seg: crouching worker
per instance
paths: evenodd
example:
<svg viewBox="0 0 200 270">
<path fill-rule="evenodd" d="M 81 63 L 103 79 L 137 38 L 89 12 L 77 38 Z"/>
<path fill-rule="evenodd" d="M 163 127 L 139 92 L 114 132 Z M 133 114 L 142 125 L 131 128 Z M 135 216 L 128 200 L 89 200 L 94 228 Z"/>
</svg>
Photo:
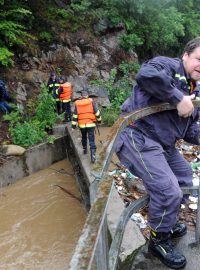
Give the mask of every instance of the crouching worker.
<svg viewBox="0 0 200 270">
<path fill-rule="evenodd" d="M 2 111 L 4 113 L 9 113 L 13 110 L 12 109 L 8 103 L 7 104 L 7 100 L 9 103 L 11 100 L 11 99 L 6 88 L 5 84 L 1 79 L 0 81 L 0 111 Z"/>
<path fill-rule="evenodd" d="M 87 154 L 87 136 L 88 138 L 90 147 L 91 155 L 91 162 L 95 164 L 96 156 L 96 152 L 95 137 L 94 132 L 96 124 L 97 121 L 97 123 L 101 123 L 101 119 L 100 112 L 97 107 L 96 105 L 90 97 L 89 99 L 88 92 L 86 91 L 82 91 L 81 95 L 81 99 L 75 101 L 75 107 L 74 112 L 72 118 L 72 128 L 75 129 L 78 123 L 82 136 L 82 140 L 83 152 L 85 154 Z"/>
<path fill-rule="evenodd" d="M 199 93 L 194 93 L 197 83 L 200 79 L 200 37 L 198 37 L 188 43 L 185 48 L 181 58 L 171 58 L 162 56 L 156 57 L 144 63 L 141 68 L 136 77 L 137 84 L 134 88 L 132 96 L 122 105 L 122 111 L 127 112 L 164 102 L 167 102 L 176 106 L 174 110 L 159 112 L 145 117 L 134 122 L 125 128 L 121 133 L 116 144 L 116 153 L 122 164 L 126 166 L 131 172 L 142 179 L 147 192 L 150 198 L 149 205 L 148 221 L 150 228 L 150 239 L 148 248 L 150 252 L 161 260 L 167 266 L 174 269 L 178 269 L 183 268 L 186 264 L 186 260 L 185 256 L 178 252 L 174 246 L 172 240 L 186 234 L 187 230 L 187 226 L 179 221 L 178 216 L 181 203 L 183 198 L 183 194 L 180 187 L 189 186 L 193 185 L 192 179 L 193 175 L 192 170 L 190 165 L 179 152 L 176 146 L 177 140 L 182 139 L 188 142 L 196 145 L 200 145 L 200 125 L 198 124 L 199 108 L 194 108 L 192 100 Z"/>
</svg>

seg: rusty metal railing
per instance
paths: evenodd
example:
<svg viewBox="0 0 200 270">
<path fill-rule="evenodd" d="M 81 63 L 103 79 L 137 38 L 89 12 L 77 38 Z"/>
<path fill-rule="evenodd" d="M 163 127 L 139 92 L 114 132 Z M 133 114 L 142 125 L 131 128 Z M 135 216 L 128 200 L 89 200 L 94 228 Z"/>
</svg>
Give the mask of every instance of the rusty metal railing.
<svg viewBox="0 0 200 270">
<path fill-rule="evenodd" d="M 94 181 L 98 181 L 99 185 L 97 190 L 96 197 L 92 205 L 85 224 L 82 233 L 75 250 L 74 254 L 70 263 L 70 270 L 88 270 L 92 269 L 96 250 L 98 246 L 99 239 L 101 238 L 105 241 L 108 241 L 102 233 L 105 225 L 107 206 L 108 205 L 110 192 L 113 180 L 110 176 L 106 175 L 108 168 L 114 152 L 114 146 L 120 132 L 132 121 L 136 120 L 154 113 L 175 109 L 175 107 L 167 103 L 157 105 L 141 109 L 133 112 L 119 119 L 113 126 L 109 137 L 107 143 L 103 148 L 99 155 L 99 161 L 93 167 Z M 109 257 L 107 253 L 102 255 L 102 260 L 104 260 L 105 270 L 115 270 L 117 262 L 110 257 L 110 267 L 109 264 Z M 114 236 L 114 241 L 111 246 L 111 251 L 114 244 L 114 252 L 109 255 L 117 254 L 120 247 L 123 231 L 119 237 Z M 198 207 L 197 216 L 197 223 L 196 238 L 199 243 L 200 236 L 200 207 Z M 199 187 L 186 188 L 184 193 L 190 193 L 195 190 L 199 191 Z M 200 101 L 195 100 L 193 103 L 195 107 L 200 107 Z M 135 210 L 131 208 L 130 212 L 124 216 L 128 216 Z M 125 228 L 126 222 L 123 222 L 123 229 Z M 109 242 L 105 245 L 109 247 Z"/>
</svg>

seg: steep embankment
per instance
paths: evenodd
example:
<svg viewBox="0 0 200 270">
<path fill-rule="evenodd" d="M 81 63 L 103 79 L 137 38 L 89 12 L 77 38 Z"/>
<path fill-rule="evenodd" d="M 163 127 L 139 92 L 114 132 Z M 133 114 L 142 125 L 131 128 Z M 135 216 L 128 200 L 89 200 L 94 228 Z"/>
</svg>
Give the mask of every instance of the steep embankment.
<svg viewBox="0 0 200 270">
<path fill-rule="evenodd" d="M 41 84 L 47 82 L 51 70 L 56 70 L 67 78 L 74 86 L 75 98 L 78 96 L 83 87 L 89 88 L 91 94 L 95 97 L 97 103 L 104 107 L 109 105 L 108 95 L 106 91 L 100 87 L 90 85 L 90 81 L 93 80 L 101 79 L 105 80 L 109 78 L 111 69 L 115 67 L 123 61 L 133 61 L 137 58 L 134 52 L 126 53 L 121 49 L 119 47 L 119 36 L 124 30 L 120 28 L 117 28 L 110 32 L 104 31 L 101 35 L 89 34 L 81 30 L 76 33 L 70 33 L 68 32 L 60 33 L 60 38 L 57 43 L 52 44 L 49 46 L 49 50 L 37 50 L 35 55 L 29 55 L 29 53 L 18 54 L 16 65 L 15 67 L 0 70 L 1 78 L 5 80 L 8 89 L 16 105 L 26 111 L 26 106 L 28 101 L 32 100 L 32 104 L 39 93 Z M 6 140 L 10 140 L 7 130 L 7 124 L 3 122 L 0 134 L 0 141 L 1 143 Z"/>
</svg>

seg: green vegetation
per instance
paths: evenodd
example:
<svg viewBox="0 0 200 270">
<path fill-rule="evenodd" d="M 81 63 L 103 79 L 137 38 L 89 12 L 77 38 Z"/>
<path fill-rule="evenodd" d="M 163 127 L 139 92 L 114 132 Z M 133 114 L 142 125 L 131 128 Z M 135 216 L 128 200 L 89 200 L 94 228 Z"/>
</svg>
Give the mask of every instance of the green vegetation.
<svg viewBox="0 0 200 270">
<path fill-rule="evenodd" d="M 52 129 L 53 124 L 57 121 L 57 115 L 55 111 L 55 101 L 45 86 L 42 86 L 41 92 L 36 102 L 34 105 L 29 103 L 29 109 L 26 115 L 21 114 L 19 110 L 16 110 L 4 116 L 4 120 L 10 121 L 10 126 L 9 130 L 13 143 L 25 147 L 29 147 L 41 142 L 46 139 L 49 143 L 53 143 L 54 139 L 54 136 L 48 135 L 48 131 Z"/>
<path fill-rule="evenodd" d="M 200 34 L 200 6 L 197 0 L 102 0 L 73 0 L 69 1 L 59 0 L 38 0 L 34 1 L 14 0 L 0 0 L 0 66 L 9 66 L 15 64 L 15 56 L 19 52 L 33 52 L 33 48 L 40 47 L 48 50 L 48 46 L 57 41 L 61 32 L 74 32 L 81 29 L 90 37 L 94 36 L 94 25 L 96 27 L 95 34 L 100 36 L 104 33 L 115 30 L 118 27 L 124 30 L 120 37 L 120 42 L 119 47 L 125 51 L 134 50 L 137 54 L 140 62 L 156 55 L 161 55 L 176 56 L 181 53 L 186 42 Z M 56 120 L 53 101 L 43 89 L 38 99 L 37 105 L 35 110 L 35 104 L 31 103 L 27 104 L 27 114 L 22 116 L 18 110 L 5 116 L 11 123 L 10 130 L 13 142 L 27 147 L 43 140 L 47 138 L 47 131 L 51 129 Z M 130 94 L 134 75 L 139 67 L 137 63 L 122 63 L 116 68 L 111 71 L 110 78 L 106 81 L 101 80 L 93 82 L 106 88 L 108 92 L 111 104 L 109 108 L 103 109 L 102 113 L 104 123 L 112 125 L 120 113 L 120 106 Z M 58 75 L 62 72 L 58 69 Z M 49 141 L 53 140 L 49 137 Z"/>
<path fill-rule="evenodd" d="M 32 14 L 30 10 L 24 8 L 23 1 L 5 0 L 0 0 L 0 63 L 5 66 L 12 65 L 14 64 L 13 57 L 14 54 L 13 49 L 16 46 L 23 47 L 21 46 L 29 47 L 29 41 L 35 38 L 30 34 L 29 34 L 25 26 L 26 24 L 31 22 L 30 20 L 31 14 Z"/>
<path fill-rule="evenodd" d="M 101 112 L 102 117 L 102 121 L 105 125 L 110 127 L 111 126 L 113 125 L 118 118 L 120 114 L 121 113 L 120 108 L 115 108 L 117 107 L 109 106 L 111 107 L 103 108 Z"/>
<path fill-rule="evenodd" d="M 183 47 L 187 41 L 194 37 L 199 35 L 200 31 L 200 6 L 196 0 L 142 0 L 127 0 L 123 1 L 119 0 L 101 0 L 97 1 L 93 0 L 72 0 L 70 4 L 66 6 L 66 11 L 68 14 L 68 23 L 70 23 L 73 29 L 73 23 L 76 24 L 76 30 L 78 27 L 83 27 L 82 18 L 87 18 L 85 28 L 92 28 L 93 24 L 97 22 L 101 19 L 107 19 L 109 22 L 109 27 L 116 27 L 120 24 L 124 26 L 125 31 L 120 38 L 121 42 L 120 46 L 126 50 L 134 49 L 142 60 L 160 54 L 165 54 L 175 56 L 182 51 Z M 99 26 L 99 31 L 101 31 L 101 26 Z M 69 14 L 73 15 L 72 19 Z M 79 21 L 75 20 L 79 17 Z"/>
<path fill-rule="evenodd" d="M 182 51 L 183 47 L 187 41 L 200 34 L 200 6 L 197 0 L 120 0 L 80 0 L 62 1 L 48 0 L 34 1 L 12 0 L 0 0 L 0 64 L 6 66 L 14 64 L 14 54 L 17 49 L 28 51 L 29 47 L 31 52 L 34 47 L 39 45 L 34 43 L 38 40 L 39 44 L 45 47 L 51 44 L 58 38 L 58 33 L 66 31 L 73 32 L 82 28 L 93 36 L 93 26 L 102 20 L 107 20 L 108 24 L 108 30 L 121 25 L 125 30 L 120 39 L 121 41 L 120 46 L 126 50 L 134 49 L 141 60 L 151 57 L 158 54 L 166 54 L 170 56 L 175 56 Z M 101 36 L 102 27 L 100 23 L 97 31 Z"/>
<path fill-rule="evenodd" d="M 123 63 L 119 65 L 117 69 L 112 69 L 110 74 L 110 78 L 106 81 L 102 80 L 91 81 L 91 83 L 96 85 L 101 86 L 107 90 L 108 92 L 109 99 L 111 104 L 110 107 L 104 108 L 103 108 L 101 113 L 103 122 L 105 124 L 108 126 L 112 126 L 116 120 L 119 116 L 120 112 L 120 107 L 125 100 L 130 96 L 132 89 L 133 79 L 135 72 L 137 72 L 139 68 L 138 64 L 134 62 L 135 63 Z"/>
</svg>

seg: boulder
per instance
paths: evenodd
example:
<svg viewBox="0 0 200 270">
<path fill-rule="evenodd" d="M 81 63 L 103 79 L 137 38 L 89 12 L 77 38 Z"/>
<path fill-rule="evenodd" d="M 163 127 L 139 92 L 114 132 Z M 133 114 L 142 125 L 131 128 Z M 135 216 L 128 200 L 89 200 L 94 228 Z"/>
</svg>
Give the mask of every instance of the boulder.
<svg viewBox="0 0 200 270">
<path fill-rule="evenodd" d="M 26 149 L 20 146 L 16 145 L 13 145 L 9 144 L 11 145 L 6 145 L 2 146 L 2 149 L 5 155 L 8 156 L 14 155 L 15 156 L 19 156 L 23 155 L 26 150 Z"/>
</svg>

